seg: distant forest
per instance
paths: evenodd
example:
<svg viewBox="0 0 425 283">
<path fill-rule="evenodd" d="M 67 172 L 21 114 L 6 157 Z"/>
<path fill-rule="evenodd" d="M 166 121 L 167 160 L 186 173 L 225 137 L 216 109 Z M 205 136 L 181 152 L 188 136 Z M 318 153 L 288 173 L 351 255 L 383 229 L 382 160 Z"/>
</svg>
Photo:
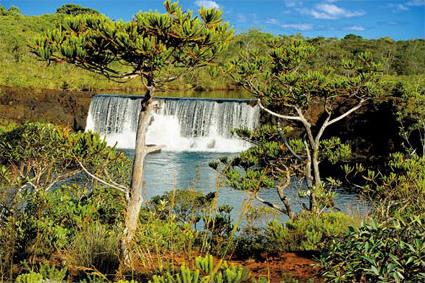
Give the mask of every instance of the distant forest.
<svg viewBox="0 0 425 283">
<path fill-rule="evenodd" d="M 29 45 L 37 33 L 51 28 L 66 16 L 87 13 L 98 13 L 97 11 L 71 4 L 67 4 L 57 9 L 57 13 L 38 16 L 24 16 L 16 6 L 8 9 L 0 6 L 0 86 L 23 87 L 42 89 L 75 90 L 85 91 L 108 90 L 133 91 L 140 90 L 139 81 L 135 80 L 122 84 L 111 82 L 99 76 L 89 73 L 66 64 L 57 64 L 46 69 L 46 63 L 38 61 L 29 51 Z M 393 81 L 397 79 L 417 81 L 416 76 L 424 77 L 425 71 L 425 39 L 420 39 L 397 41 L 388 37 L 376 39 L 366 39 L 354 34 L 348 34 L 343 39 L 318 37 L 306 39 L 318 49 L 311 63 L 318 68 L 326 68 L 326 66 L 335 66 L 338 61 L 368 50 L 382 65 L 383 75 L 387 81 Z M 229 77 L 221 75 L 220 69 L 214 66 L 201 69 L 186 75 L 170 86 L 174 89 L 217 90 L 233 90 L 238 88 Z M 235 36 L 226 53 L 222 54 L 220 60 L 223 66 L 243 49 L 249 47 L 260 47 L 266 50 L 269 46 L 260 46 L 265 39 L 272 39 L 278 36 L 257 30 L 250 30 Z M 38 72 L 42 68 L 44 72 Z"/>
</svg>

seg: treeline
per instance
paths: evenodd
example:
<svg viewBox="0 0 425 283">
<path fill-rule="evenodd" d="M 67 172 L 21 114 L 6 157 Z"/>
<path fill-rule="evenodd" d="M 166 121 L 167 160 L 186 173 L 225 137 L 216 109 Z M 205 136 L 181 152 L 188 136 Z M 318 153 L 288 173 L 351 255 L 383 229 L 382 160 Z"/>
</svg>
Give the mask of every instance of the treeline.
<svg viewBox="0 0 425 283">
<path fill-rule="evenodd" d="M 15 87 L 25 87 L 68 90 L 68 89 L 85 91 L 107 89 L 133 92 L 141 89 L 138 80 L 133 80 L 123 84 L 115 83 L 93 74 L 77 69 L 72 66 L 58 64 L 49 68 L 45 68 L 46 64 L 38 61 L 29 51 L 29 45 L 37 33 L 51 28 L 66 16 L 99 12 L 92 9 L 81 7 L 77 5 L 68 4 L 58 8 L 56 13 L 39 16 L 25 16 L 14 6 L 8 10 L 0 5 L 0 85 Z M 350 34 L 341 39 L 320 37 L 307 39 L 308 42 L 317 48 L 317 54 L 311 59 L 311 63 L 319 68 L 326 66 L 335 66 L 344 58 L 348 58 L 365 51 L 371 52 L 374 59 L 382 64 L 382 72 L 391 80 L 396 76 L 404 76 L 421 75 L 425 73 L 425 39 L 419 39 L 400 41 L 396 41 L 388 37 L 370 40 Z M 222 76 L 220 69 L 215 67 L 207 67 L 186 75 L 169 87 L 175 89 L 187 89 L 210 90 L 218 89 L 227 90 L 238 88 L 228 76 Z M 237 56 L 242 48 L 249 46 L 259 46 L 264 45 L 264 41 L 274 39 L 274 35 L 256 30 L 251 30 L 236 36 L 231 43 L 227 52 L 221 55 L 220 63 L 224 65 Z M 43 68 L 42 74 L 38 71 Z M 267 45 L 261 48 L 269 48 Z"/>
</svg>

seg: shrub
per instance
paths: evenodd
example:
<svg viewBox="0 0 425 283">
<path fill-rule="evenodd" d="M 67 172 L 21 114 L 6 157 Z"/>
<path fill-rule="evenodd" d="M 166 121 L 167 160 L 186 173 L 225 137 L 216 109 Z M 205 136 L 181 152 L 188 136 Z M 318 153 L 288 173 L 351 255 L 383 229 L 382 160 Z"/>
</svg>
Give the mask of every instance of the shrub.
<svg viewBox="0 0 425 283">
<path fill-rule="evenodd" d="M 298 251 L 302 250 L 305 251 L 320 250 L 324 248 L 326 240 L 335 237 L 339 237 L 345 233 L 350 225 L 356 225 L 356 220 L 350 216 L 341 212 L 327 212 L 318 215 L 310 213 L 302 213 L 295 220 L 290 220 L 285 224 L 280 224 L 279 222 L 275 221 L 270 222 L 266 230 L 266 236 L 270 246 L 277 250 L 284 251 Z"/>
<path fill-rule="evenodd" d="M 69 247 L 65 252 L 65 259 L 71 266 L 92 268 L 104 274 L 114 274 L 119 266 L 120 246 L 119 248 L 121 234 L 118 230 L 118 228 L 112 229 L 98 222 L 93 222 L 91 223 L 84 224 L 83 228 L 77 233 Z"/>
<path fill-rule="evenodd" d="M 323 270 L 323 275 L 328 281 L 336 282 L 425 282 L 425 217 L 414 216 L 403 218 L 393 218 L 382 222 L 372 221 L 368 223 L 363 223 L 358 229 L 354 228 L 350 228 L 343 238 L 330 241 L 327 253 L 321 258 L 321 262 Z"/>
<path fill-rule="evenodd" d="M 51 282 L 65 282 L 67 275 L 67 269 L 65 268 L 59 269 L 53 266 L 50 266 L 45 264 L 41 264 L 38 269 L 38 272 L 33 270 L 27 273 L 23 273 L 16 278 L 16 283 L 30 283 Z"/>
<path fill-rule="evenodd" d="M 180 223 L 190 223 L 195 224 L 199 222 L 205 209 L 210 208 L 212 203 L 215 198 L 215 193 L 210 193 L 205 195 L 198 191 L 190 189 L 180 189 L 168 192 L 161 196 L 154 196 L 149 202 L 146 207 L 151 212 L 153 211 L 160 219 L 165 220 L 171 215 L 175 215 L 175 220 Z"/>
<path fill-rule="evenodd" d="M 179 272 L 174 273 L 170 272 L 160 275 L 155 275 L 149 283 L 176 283 L 180 282 L 185 283 L 209 282 L 216 283 L 231 283 L 250 282 L 251 277 L 248 270 L 240 266 L 235 265 L 231 265 L 225 261 L 219 261 L 216 265 L 212 256 L 208 255 L 204 257 L 196 257 L 194 269 L 189 269 L 186 265 L 182 265 Z"/>
</svg>

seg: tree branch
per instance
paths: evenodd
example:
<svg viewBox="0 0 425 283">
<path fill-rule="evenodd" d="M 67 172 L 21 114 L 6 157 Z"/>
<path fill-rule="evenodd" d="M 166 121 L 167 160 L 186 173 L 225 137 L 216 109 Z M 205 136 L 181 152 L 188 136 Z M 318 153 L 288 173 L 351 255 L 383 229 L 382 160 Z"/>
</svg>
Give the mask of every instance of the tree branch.
<svg viewBox="0 0 425 283">
<path fill-rule="evenodd" d="M 280 135 L 285 145 L 294 157 L 299 160 L 302 161 L 301 155 L 300 157 L 292 148 L 289 144 L 287 140 L 285 135 L 284 135 L 283 131 L 280 126 L 280 123 L 278 123 L 279 127 L 278 128 L 279 135 Z"/>
<path fill-rule="evenodd" d="M 290 205 L 289 200 L 285 194 L 284 191 L 290 184 L 291 180 L 291 177 L 289 169 L 285 165 L 283 166 L 287 169 L 285 171 L 281 170 L 278 167 L 277 170 L 279 171 L 286 174 L 285 178 L 285 182 L 279 185 L 277 185 L 277 191 L 280 199 L 284 205 L 285 207 L 285 211 L 289 218 L 292 219 L 295 217 L 294 213 L 293 213 Z"/>
<path fill-rule="evenodd" d="M 284 209 L 279 206 L 275 204 L 265 200 L 259 196 L 258 195 L 259 192 L 257 191 L 254 195 L 257 200 L 266 205 L 282 213 L 287 214 L 287 213 Z"/>
<path fill-rule="evenodd" d="M 337 122 L 343 119 L 348 116 L 352 113 L 358 110 L 363 104 L 366 100 L 365 99 L 361 99 L 359 103 L 354 107 L 349 110 L 341 115 L 331 120 L 327 123 L 327 127 L 328 126 Z"/>
<path fill-rule="evenodd" d="M 290 120 L 302 121 L 301 117 L 295 116 L 282 115 L 272 111 L 263 106 L 260 99 L 258 99 L 258 104 L 260 108 L 273 116 L 283 119 Z"/>
<path fill-rule="evenodd" d="M 125 186 L 119 185 L 119 186 L 111 184 L 98 177 L 87 170 L 83 164 L 77 159 L 76 160 L 80 166 L 87 175 L 105 185 L 115 189 L 125 194 L 127 199 L 128 196 L 128 188 Z"/>
<path fill-rule="evenodd" d="M 74 170 L 72 171 L 62 175 L 57 176 L 45 189 L 45 191 L 49 191 L 57 182 L 64 180 L 67 178 L 71 177 L 75 175 L 81 171 L 79 170 Z"/>
</svg>

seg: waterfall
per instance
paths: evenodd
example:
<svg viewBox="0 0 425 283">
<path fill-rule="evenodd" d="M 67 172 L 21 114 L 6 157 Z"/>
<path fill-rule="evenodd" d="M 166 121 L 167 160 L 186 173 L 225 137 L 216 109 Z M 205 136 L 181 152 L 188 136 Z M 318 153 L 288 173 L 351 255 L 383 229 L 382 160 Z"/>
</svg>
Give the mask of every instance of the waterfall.
<svg viewBox="0 0 425 283">
<path fill-rule="evenodd" d="M 216 100 L 211 99 L 177 98 L 158 98 L 158 107 L 155 111 L 147 131 L 147 144 L 165 145 L 165 151 L 203 151 L 226 152 L 239 152 L 249 147 L 250 145 L 234 136 L 231 131 L 236 128 L 243 128 L 254 129 L 259 121 L 259 106 L 253 106 L 246 100 L 228 100 L 224 99 Z M 134 149 L 135 145 L 135 140 L 140 102 L 141 97 L 98 95 L 92 98 L 87 120 L 86 130 L 96 131 L 106 138 L 107 143 L 113 146 L 116 142 L 118 148 Z"/>
</svg>

